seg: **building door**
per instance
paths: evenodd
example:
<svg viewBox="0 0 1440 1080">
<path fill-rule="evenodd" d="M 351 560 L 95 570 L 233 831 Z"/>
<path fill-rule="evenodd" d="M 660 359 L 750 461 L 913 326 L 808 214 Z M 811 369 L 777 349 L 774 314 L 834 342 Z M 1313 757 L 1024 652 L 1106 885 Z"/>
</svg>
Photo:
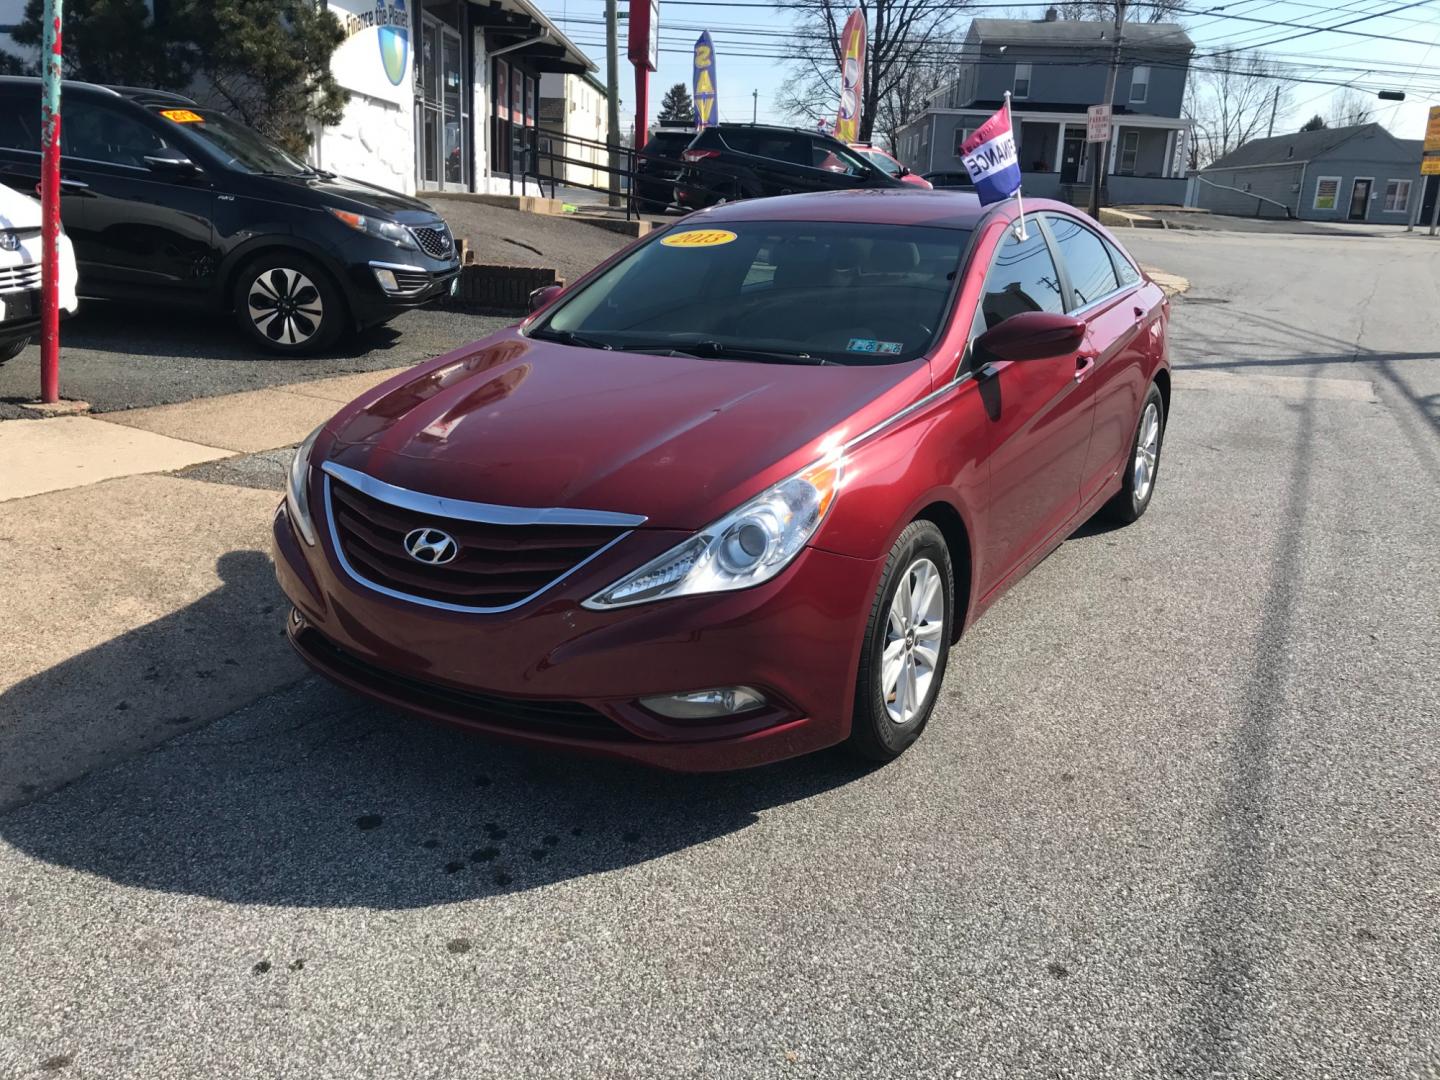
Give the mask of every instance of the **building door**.
<svg viewBox="0 0 1440 1080">
<path fill-rule="evenodd" d="M 1366 220 L 1373 181 L 1369 178 L 1357 178 L 1353 183 L 1352 192 L 1348 214 L 1348 220 L 1357 221 Z"/>
<path fill-rule="evenodd" d="M 465 87 L 461 41 L 458 31 L 427 13 L 422 18 L 420 66 L 421 71 L 420 128 L 418 174 L 421 188 L 433 190 L 469 190 L 470 158 L 466 137 L 469 111 Z"/>
<path fill-rule="evenodd" d="M 1086 147 L 1085 135 L 1083 131 L 1075 133 L 1067 131 L 1063 142 L 1060 176 L 1061 183 L 1077 183 L 1081 163 Z"/>
</svg>

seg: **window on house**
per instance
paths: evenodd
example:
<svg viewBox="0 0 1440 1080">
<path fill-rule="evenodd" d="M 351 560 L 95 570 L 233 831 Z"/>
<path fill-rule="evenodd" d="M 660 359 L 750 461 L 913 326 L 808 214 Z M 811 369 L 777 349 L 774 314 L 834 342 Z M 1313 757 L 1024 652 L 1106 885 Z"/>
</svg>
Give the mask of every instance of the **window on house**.
<svg viewBox="0 0 1440 1080">
<path fill-rule="evenodd" d="M 1387 180 L 1385 193 L 1384 212 L 1403 212 L 1408 208 L 1412 181 L 1406 180 Z"/>
<path fill-rule="evenodd" d="M 1015 68 L 1015 74 L 1012 94 L 1015 99 L 1025 99 L 1029 97 L 1032 72 L 1032 65 L 1028 63 L 1016 63 Z"/>
<path fill-rule="evenodd" d="M 1337 201 L 1340 177 L 1329 177 L 1321 176 L 1317 180 L 1313 204 L 1313 208 L 1317 210 L 1335 210 Z"/>
<path fill-rule="evenodd" d="M 1146 103 L 1148 96 L 1148 86 L 1151 70 L 1149 66 L 1136 66 L 1133 71 L 1129 99 L 1131 103 Z"/>
<path fill-rule="evenodd" d="M 1123 132 L 1121 140 L 1121 152 L 1117 172 L 1122 175 L 1135 175 L 1138 154 L 1139 132 L 1134 130 Z"/>
</svg>

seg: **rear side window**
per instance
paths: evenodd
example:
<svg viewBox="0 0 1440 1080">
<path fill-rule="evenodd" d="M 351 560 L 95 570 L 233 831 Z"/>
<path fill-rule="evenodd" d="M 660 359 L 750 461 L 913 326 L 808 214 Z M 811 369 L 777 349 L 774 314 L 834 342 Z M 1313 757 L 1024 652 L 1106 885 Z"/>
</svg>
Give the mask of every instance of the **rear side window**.
<svg viewBox="0 0 1440 1080">
<path fill-rule="evenodd" d="M 809 148 L 801 138 L 782 132 L 772 132 L 760 130 L 738 130 L 727 132 L 723 136 L 725 143 L 732 149 L 746 154 L 799 164 L 810 164 Z"/>
<path fill-rule="evenodd" d="M 39 95 L 8 93 L 0 96 L 0 147 L 38 152 L 40 148 L 39 131 Z"/>
<path fill-rule="evenodd" d="M 1073 295 L 1071 305 L 1078 308 L 1116 291 L 1118 282 L 1113 264 L 1104 242 L 1099 236 L 1071 218 L 1055 215 L 1047 215 L 1047 220 L 1067 270 Z"/>
<path fill-rule="evenodd" d="M 1060 313 L 1064 311 L 1058 273 L 1042 233 L 1038 228 L 1029 228 L 1027 240 L 1018 240 L 1012 229 L 1006 228 L 1006 237 L 995 257 L 986 281 L 981 307 L 987 329 L 992 328 L 1011 316 L 1030 311 L 1042 311 Z"/>
</svg>

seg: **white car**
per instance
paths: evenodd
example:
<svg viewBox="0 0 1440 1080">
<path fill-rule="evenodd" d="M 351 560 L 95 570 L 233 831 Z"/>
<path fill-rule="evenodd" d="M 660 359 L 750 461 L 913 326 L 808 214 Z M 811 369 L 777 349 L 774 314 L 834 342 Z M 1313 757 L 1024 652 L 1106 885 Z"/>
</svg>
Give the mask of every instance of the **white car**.
<svg viewBox="0 0 1440 1080">
<path fill-rule="evenodd" d="M 40 300 L 42 268 L 41 205 L 37 199 L 0 184 L 0 364 L 12 359 L 23 350 L 40 328 Z M 60 306 L 64 314 L 74 314 L 78 305 L 76 293 L 77 269 L 71 241 L 62 232 L 60 239 Z"/>
</svg>

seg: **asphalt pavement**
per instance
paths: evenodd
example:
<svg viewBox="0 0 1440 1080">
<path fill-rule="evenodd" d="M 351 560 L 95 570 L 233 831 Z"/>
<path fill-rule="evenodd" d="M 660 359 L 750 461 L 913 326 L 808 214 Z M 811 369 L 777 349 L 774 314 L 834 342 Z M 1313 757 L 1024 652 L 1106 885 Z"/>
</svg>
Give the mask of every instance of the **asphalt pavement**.
<svg viewBox="0 0 1440 1080">
<path fill-rule="evenodd" d="M 689 778 L 498 747 L 378 709 L 309 677 L 0 817 L 0 1077 L 659 1077 L 1058 1077 L 1433 1078 L 1440 1075 L 1440 548 L 1440 354 L 1431 313 L 1440 299 L 1440 246 L 1411 239 L 1137 232 L 1124 238 L 1142 261 L 1189 277 L 1192 291 L 1174 302 L 1175 402 L 1154 501 L 1143 521 L 1122 530 L 1088 526 L 1030 574 L 955 647 L 941 704 L 923 740 L 892 766 L 872 770 L 829 753 L 747 773 Z M 99 669 L 120 681 L 140 657 L 245 640 L 226 619 L 262 627 L 266 566 L 254 550 L 222 551 L 218 585 L 180 610 L 37 673 L 22 689 L 28 708 Z M 165 482 L 238 491 L 279 485 L 278 460 L 260 455 L 200 467 Z"/>
</svg>

